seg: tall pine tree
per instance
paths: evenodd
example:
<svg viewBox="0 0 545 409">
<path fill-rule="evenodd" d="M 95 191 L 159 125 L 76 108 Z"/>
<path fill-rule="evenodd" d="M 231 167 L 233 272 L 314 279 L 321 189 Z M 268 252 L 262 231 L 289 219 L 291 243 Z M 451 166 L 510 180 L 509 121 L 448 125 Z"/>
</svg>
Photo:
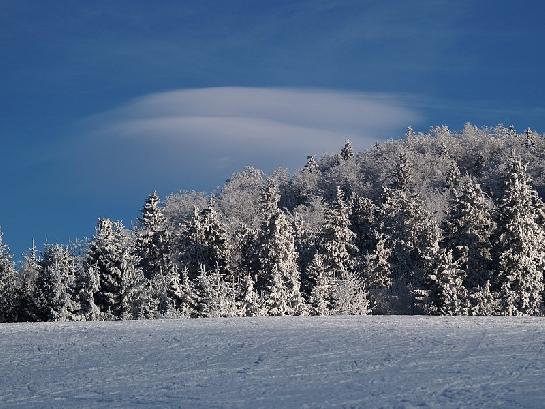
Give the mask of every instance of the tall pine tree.
<svg viewBox="0 0 545 409">
<path fill-rule="evenodd" d="M 540 312 L 543 304 L 542 295 L 544 287 L 543 280 L 545 264 L 545 238 L 543 229 L 537 222 L 537 210 L 539 198 L 536 191 L 532 188 L 531 179 L 526 170 L 526 166 L 520 158 L 513 158 L 505 177 L 504 184 L 504 192 L 499 204 L 498 239 L 499 280 L 502 308 L 504 313 L 508 315 L 534 315 Z"/>
<path fill-rule="evenodd" d="M 139 222 L 139 226 L 137 233 L 136 249 L 139 260 L 139 266 L 142 270 L 146 278 L 150 279 L 157 275 L 169 276 L 175 268 L 172 258 L 171 243 L 171 238 L 166 228 L 164 215 L 160 206 L 160 201 L 156 192 L 153 192 L 145 202 Z"/>
<path fill-rule="evenodd" d="M 73 257 L 66 247 L 58 245 L 49 245 L 45 247 L 42 258 L 40 262 L 40 270 L 36 284 L 36 296 L 39 312 L 39 319 L 43 321 L 56 321 L 71 320 L 74 311 L 78 309 L 74 297 L 74 288 L 76 273 L 76 266 Z"/>
<path fill-rule="evenodd" d="M 466 262 L 459 266 L 466 271 L 467 275 L 464 283 L 468 289 L 473 289 L 484 285 L 486 281 L 490 279 L 492 258 L 492 237 L 495 227 L 493 208 L 492 204 L 480 187 L 470 176 L 464 176 L 454 182 L 451 191 L 447 214 L 442 226 L 443 233 L 442 246 L 452 252 L 454 260 L 461 260 L 462 255 Z"/>
<path fill-rule="evenodd" d="M 304 313 L 304 301 L 301 294 L 300 272 L 298 266 L 298 255 L 296 251 L 292 226 L 284 212 L 278 206 L 280 197 L 276 185 L 271 182 L 265 189 L 262 196 L 262 222 L 259 234 L 259 258 L 258 289 L 265 293 L 265 302 L 271 314 L 280 315 L 300 314 Z"/>
<path fill-rule="evenodd" d="M 0 322 L 14 322 L 17 318 L 18 294 L 18 290 L 16 273 L 12 257 L 8 247 L 4 242 L 2 233 L 0 230 Z"/>
</svg>

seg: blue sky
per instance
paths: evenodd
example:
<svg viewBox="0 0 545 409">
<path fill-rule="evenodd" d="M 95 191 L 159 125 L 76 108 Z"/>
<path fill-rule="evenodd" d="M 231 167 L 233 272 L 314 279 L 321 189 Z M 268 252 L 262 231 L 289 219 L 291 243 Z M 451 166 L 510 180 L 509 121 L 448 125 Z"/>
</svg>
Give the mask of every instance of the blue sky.
<svg viewBox="0 0 545 409">
<path fill-rule="evenodd" d="M 306 153 L 320 153 L 337 147 L 349 136 L 360 149 L 377 140 L 402 134 L 407 124 L 423 131 L 433 124 L 445 124 L 457 130 L 468 120 L 478 125 L 513 124 L 518 128 L 545 130 L 544 76 L 545 6 L 539 1 L 236 1 L 51 1 L 1 0 L 0 5 L 0 72 L 1 84 L 0 115 L 1 167 L 4 187 L 0 204 L 0 224 L 13 251 L 19 255 L 35 239 L 39 242 L 63 242 L 93 233 L 96 217 L 108 216 L 132 222 L 146 195 L 155 188 L 163 195 L 181 189 L 212 190 L 234 170 L 249 163 L 269 170 L 277 165 L 295 168 L 303 164 Z"/>
</svg>

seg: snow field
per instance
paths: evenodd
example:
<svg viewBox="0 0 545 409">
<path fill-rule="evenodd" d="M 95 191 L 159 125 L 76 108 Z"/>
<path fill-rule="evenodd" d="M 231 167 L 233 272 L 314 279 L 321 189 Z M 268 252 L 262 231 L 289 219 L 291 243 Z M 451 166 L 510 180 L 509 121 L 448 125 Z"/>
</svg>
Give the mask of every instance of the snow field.
<svg viewBox="0 0 545 409">
<path fill-rule="evenodd" d="M 337 316 L 333 317 L 282 317 L 106 322 L 2 324 L 0 328 L 0 408 L 218 408 L 456 408 L 460 407 L 511 408 L 539 408 L 545 405 L 545 321 L 537 318 L 382 316 Z"/>
</svg>

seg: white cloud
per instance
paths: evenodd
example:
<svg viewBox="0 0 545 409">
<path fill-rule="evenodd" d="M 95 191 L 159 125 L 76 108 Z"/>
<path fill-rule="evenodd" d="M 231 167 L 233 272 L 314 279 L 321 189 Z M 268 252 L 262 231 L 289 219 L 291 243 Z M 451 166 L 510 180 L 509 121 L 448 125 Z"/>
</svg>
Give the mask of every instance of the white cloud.
<svg viewBox="0 0 545 409">
<path fill-rule="evenodd" d="M 116 109 L 91 117 L 78 124 L 70 143 L 56 149 L 60 156 L 56 162 L 71 170 L 63 177 L 91 198 L 106 194 L 112 196 L 142 195 L 154 188 L 166 193 L 182 189 L 210 190 L 219 185 L 235 171 L 249 164 L 268 171 L 280 166 L 287 167 L 293 170 L 304 165 L 307 155 L 338 151 L 347 137 L 351 139 L 356 149 L 362 149 L 386 137 L 399 136 L 407 125 L 415 125 L 421 118 L 419 113 L 409 108 L 416 101 L 390 94 L 373 94 L 328 90 L 226 87 L 180 90 L 151 94 L 136 99 Z"/>
<path fill-rule="evenodd" d="M 152 94 L 138 98 L 119 108 L 92 118 L 95 138 L 111 141 L 113 139 L 134 149 L 139 146 L 143 149 L 152 147 L 155 152 L 164 152 L 165 159 L 174 157 L 191 163 L 229 169 L 251 164 L 268 168 L 275 166 L 300 166 L 308 153 L 320 153 L 337 150 L 346 138 L 350 138 L 357 148 L 365 148 L 383 137 L 398 133 L 402 128 L 419 120 L 421 115 L 405 106 L 403 98 L 394 95 L 359 93 L 333 90 L 265 88 L 221 87 L 170 91 Z"/>
</svg>

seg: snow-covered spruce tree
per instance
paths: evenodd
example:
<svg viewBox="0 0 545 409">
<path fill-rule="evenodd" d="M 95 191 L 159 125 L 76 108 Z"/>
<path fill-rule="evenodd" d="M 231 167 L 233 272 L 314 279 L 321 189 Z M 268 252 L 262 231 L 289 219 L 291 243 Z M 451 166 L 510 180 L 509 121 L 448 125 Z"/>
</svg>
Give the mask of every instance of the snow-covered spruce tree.
<svg viewBox="0 0 545 409">
<path fill-rule="evenodd" d="M 537 192 L 531 187 L 531 180 L 520 158 L 512 158 L 509 168 L 505 175 L 503 195 L 498 206 L 499 215 L 498 226 L 498 239 L 499 281 L 502 312 L 507 315 L 531 315 L 538 314 L 541 310 L 543 302 L 543 279 L 545 264 L 545 237 L 543 229 L 537 222 L 537 206 L 538 199 Z"/>
<path fill-rule="evenodd" d="M 350 141 L 351 140 L 346 140 L 345 144 L 341 150 L 340 155 L 343 160 L 348 160 L 354 157 L 354 154 L 352 145 Z"/>
<path fill-rule="evenodd" d="M 495 315 L 498 311 L 499 308 L 497 296 L 491 290 L 490 281 L 486 281 L 483 287 L 478 287 L 474 292 L 470 294 L 470 299 L 471 305 L 470 309 L 469 314 L 475 316 L 488 316 Z"/>
<path fill-rule="evenodd" d="M 308 274 L 311 282 L 311 288 L 309 300 L 310 315 L 330 315 L 330 305 L 332 298 L 332 288 L 331 278 L 327 273 L 323 261 L 323 257 L 319 254 L 315 254 L 313 260 L 308 269 L 309 270 Z"/>
<path fill-rule="evenodd" d="M 320 250 L 331 287 L 331 312 L 338 314 L 366 314 L 368 310 L 367 292 L 363 290 L 364 285 L 359 276 L 357 278 L 355 258 L 358 250 L 354 243 L 356 234 L 350 229 L 350 206 L 346 203 L 342 190 L 337 186 L 336 200 L 326 214 L 326 222 L 323 233 L 321 249 Z M 347 302 L 355 302 L 352 309 L 348 309 Z"/>
<path fill-rule="evenodd" d="M 332 305 L 331 314 L 354 315 L 366 315 L 370 313 L 370 305 L 367 292 L 360 280 L 354 273 L 350 272 L 342 279 L 336 279 L 334 282 L 334 287 L 332 293 Z"/>
<path fill-rule="evenodd" d="M 74 285 L 76 273 L 75 262 L 72 256 L 66 247 L 58 245 L 49 245 L 45 247 L 40 264 L 40 269 L 36 284 L 36 299 L 39 311 L 38 316 L 39 320 L 44 321 L 56 321 L 71 320 L 73 312 L 78 309 L 74 298 Z"/>
<path fill-rule="evenodd" d="M 451 250 L 441 250 L 438 255 L 437 265 L 433 273 L 430 277 L 431 285 L 431 289 L 428 301 L 430 313 L 440 315 L 468 315 L 470 310 L 470 301 L 468 292 L 463 284 L 466 274 L 464 270 L 460 268 L 460 264 L 465 264 L 465 255 L 461 255 L 461 261 L 453 259 L 453 254 Z"/>
<path fill-rule="evenodd" d="M 195 207 L 194 215 L 186 227 L 182 244 L 183 262 L 189 269 L 189 271 L 198 271 L 200 265 L 204 265 L 207 270 L 218 269 L 221 274 L 228 279 L 232 279 L 231 258 L 231 248 L 226 229 L 220 218 L 215 206 L 214 200 L 210 199 L 209 206 L 199 212 Z"/>
<path fill-rule="evenodd" d="M 250 274 L 246 274 L 242 279 L 239 285 L 239 290 L 238 313 L 241 316 L 258 316 L 263 315 L 263 308 L 261 299 L 259 295 L 255 289 L 255 284 L 253 279 Z"/>
<path fill-rule="evenodd" d="M 363 280 L 368 288 L 375 288 L 379 289 L 388 288 L 392 285 L 392 273 L 389 260 L 391 255 L 391 250 L 387 245 L 385 234 L 378 232 L 374 232 L 375 238 L 375 247 L 367 254 L 365 262 L 365 270 Z"/>
<path fill-rule="evenodd" d="M 312 262 L 317 249 L 317 237 L 319 237 L 319 233 L 309 225 L 307 221 L 296 212 L 293 217 L 292 221 L 294 236 L 295 249 L 298 256 L 298 267 L 301 274 L 301 292 L 306 301 L 309 298 L 313 284 L 312 278 L 309 275 L 309 267 Z"/>
<path fill-rule="evenodd" d="M 262 222 L 258 237 L 259 249 L 259 267 L 257 289 L 265 295 L 265 302 L 270 314 L 279 315 L 304 314 L 305 309 L 304 302 L 300 290 L 300 273 L 298 267 L 298 257 L 295 246 L 292 226 L 284 212 L 278 208 L 279 196 L 275 183 L 269 183 L 263 192 L 261 209 L 262 213 Z"/>
<path fill-rule="evenodd" d="M 94 297 L 99 287 L 99 276 L 93 268 L 86 269 L 78 267 L 74 283 L 73 298 L 75 306 L 72 316 L 72 320 L 83 321 L 97 320 L 101 318 L 100 310 L 95 303 Z"/>
<path fill-rule="evenodd" d="M 307 161 L 303 169 L 304 172 L 307 172 L 312 174 L 319 173 L 319 167 L 318 163 L 313 155 L 308 155 L 307 157 Z"/>
<path fill-rule="evenodd" d="M 443 237 L 441 246 L 451 251 L 454 259 L 461 260 L 463 254 L 466 262 L 459 267 L 466 271 L 467 275 L 464 283 L 467 288 L 472 290 L 479 286 L 483 286 L 486 281 L 490 279 L 492 258 L 491 254 L 492 248 L 492 237 L 495 227 L 493 208 L 492 204 L 480 187 L 472 178 L 467 175 L 453 182 L 447 213 L 442 225 Z"/>
<path fill-rule="evenodd" d="M 362 280 L 369 293 L 369 298 L 372 305 L 373 312 L 377 314 L 386 314 L 391 313 L 389 299 L 390 289 L 393 282 L 391 265 L 390 264 L 390 258 L 392 249 L 389 247 L 384 234 L 373 230 L 375 246 L 365 257 L 362 267 Z"/>
<path fill-rule="evenodd" d="M 402 314 L 422 312 L 422 307 L 425 301 L 427 291 L 426 282 L 432 271 L 440 237 L 440 231 L 431 214 L 426 210 L 420 197 L 414 190 L 413 169 L 405 154 L 401 154 L 390 187 L 383 188 L 382 201 L 379 211 L 379 232 L 383 234 L 386 247 L 390 253 L 389 261 L 392 273 L 392 284 L 390 302 L 392 312 Z"/>
<path fill-rule="evenodd" d="M 196 307 L 197 309 L 198 296 L 195 291 L 193 282 L 189 278 L 189 273 L 187 268 L 184 268 L 181 273 L 181 277 L 180 286 L 182 297 L 182 302 L 179 309 L 181 316 L 189 318 L 196 316 L 197 312 Z"/>
<path fill-rule="evenodd" d="M 318 184 L 322 177 L 320 168 L 314 156 L 307 156 L 307 162 L 303 168 L 290 179 L 289 183 L 291 188 L 297 197 L 296 202 L 300 204 L 307 204 L 311 202 L 318 188 Z"/>
<path fill-rule="evenodd" d="M 143 280 L 139 280 L 132 293 L 133 297 L 130 304 L 132 308 L 131 314 L 131 318 L 140 320 L 160 318 L 160 312 L 159 312 L 161 297 L 161 289 L 156 287 L 162 276 L 156 276 L 150 280 L 142 276 Z"/>
<path fill-rule="evenodd" d="M 323 260 L 327 271 L 333 279 L 344 279 L 355 269 L 354 257 L 358 250 L 354 243 L 355 238 L 355 234 L 350 228 L 350 208 L 345 201 L 343 191 L 337 186 L 336 199 L 326 214 L 326 223 L 324 227 L 320 252 L 323 256 Z"/>
<path fill-rule="evenodd" d="M 12 257 L 8 247 L 4 242 L 2 233 L 0 230 L 0 322 L 13 322 L 17 320 L 18 290 L 16 272 Z"/>
<path fill-rule="evenodd" d="M 103 315 L 119 320 L 126 312 L 124 303 L 125 289 L 128 285 L 127 281 L 130 281 L 134 266 L 130 263 L 136 261 L 127 254 L 130 249 L 128 240 L 122 224 L 118 222 L 114 222 L 109 219 L 99 219 L 94 237 L 89 244 L 88 251 L 84 261 L 84 268 L 90 282 L 96 281 L 96 288 L 94 294 L 94 301 Z"/>
<path fill-rule="evenodd" d="M 373 201 L 367 198 L 356 195 L 354 195 L 351 201 L 350 222 L 350 228 L 354 233 L 354 244 L 358 249 L 358 253 L 360 260 L 360 264 L 366 256 L 376 245 L 375 229 L 377 208 Z"/>
<path fill-rule="evenodd" d="M 20 271 L 19 299 L 17 313 L 18 321 L 34 321 L 37 319 L 36 314 L 37 307 L 35 298 L 36 290 L 36 282 L 39 272 L 40 266 L 40 262 L 37 249 L 34 244 L 24 256 L 23 262 Z"/>
<path fill-rule="evenodd" d="M 241 224 L 235 232 L 234 238 L 235 244 L 233 248 L 238 250 L 233 260 L 234 265 L 238 266 L 238 276 L 242 277 L 248 274 L 255 280 L 259 271 L 259 246 L 258 239 L 259 233 L 258 229 L 251 228 L 244 224 Z"/>
<path fill-rule="evenodd" d="M 208 317 L 212 318 L 233 316 L 237 315 L 237 310 L 236 306 L 234 288 L 223 281 L 221 273 L 218 270 L 209 272 L 204 265 L 200 267 L 199 274 L 196 281 L 196 289 L 197 299 L 196 310 L 199 317 Z"/>
<path fill-rule="evenodd" d="M 144 276 L 149 279 L 157 275 L 169 276 L 175 268 L 172 258 L 171 245 L 171 238 L 166 228 L 165 221 L 162 211 L 159 205 L 160 201 L 156 192 L 153 192 L 148 198 L 145 203 L 139 221 L 139 225 L 136 233 L 137 237 L 136 242 L 136 253 L 139 259 L 139 263 L 138 267 L 142 269 Z"/>
</svg>

